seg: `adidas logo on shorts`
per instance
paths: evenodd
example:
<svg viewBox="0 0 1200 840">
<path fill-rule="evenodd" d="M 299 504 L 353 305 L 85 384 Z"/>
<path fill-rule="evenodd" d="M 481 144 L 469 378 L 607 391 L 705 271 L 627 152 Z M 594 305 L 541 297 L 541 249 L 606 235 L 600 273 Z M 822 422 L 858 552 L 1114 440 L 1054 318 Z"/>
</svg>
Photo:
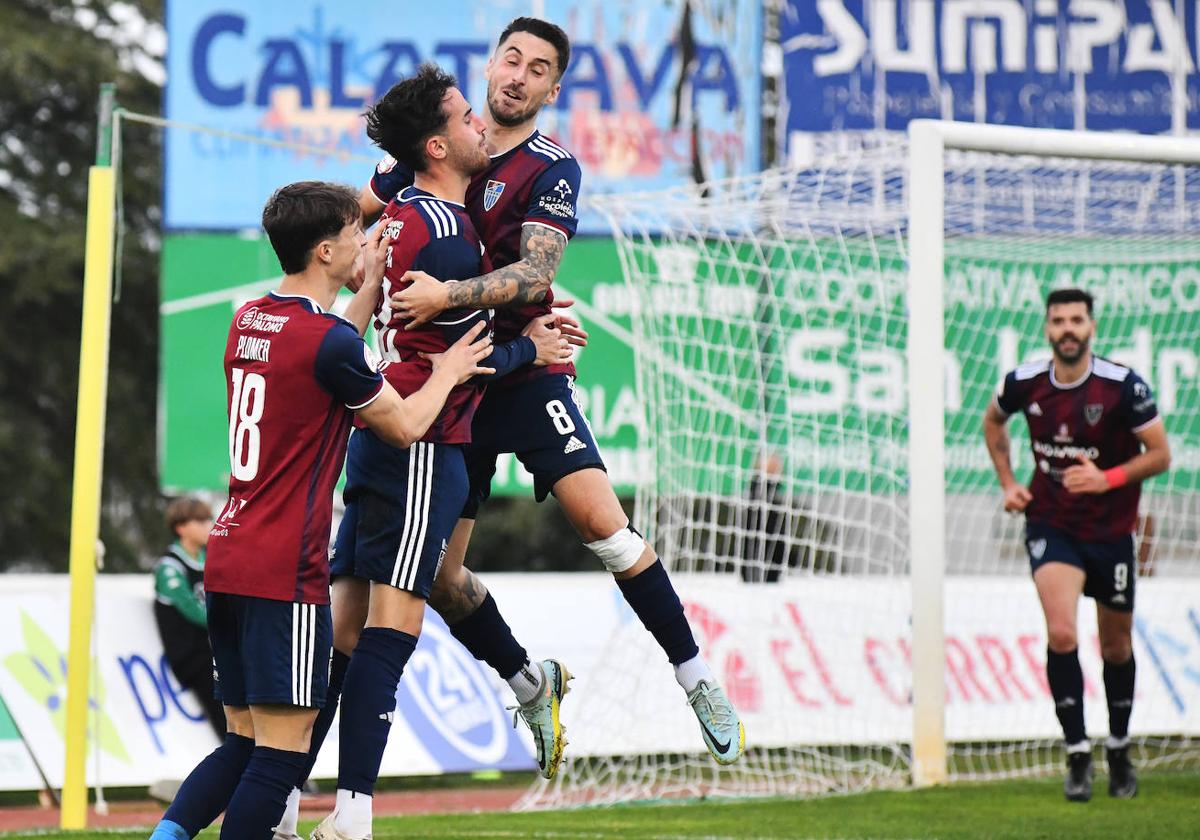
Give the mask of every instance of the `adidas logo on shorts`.
<svg viewBox="0 0 1200 840">
<path fill-rule="evenodd" d="M 586 448 L 586 445 L 579 440 L 576 436 L 572 435 L 563 449 L 564 454 L 570 454 L 581 449 Z"/>
</svg>

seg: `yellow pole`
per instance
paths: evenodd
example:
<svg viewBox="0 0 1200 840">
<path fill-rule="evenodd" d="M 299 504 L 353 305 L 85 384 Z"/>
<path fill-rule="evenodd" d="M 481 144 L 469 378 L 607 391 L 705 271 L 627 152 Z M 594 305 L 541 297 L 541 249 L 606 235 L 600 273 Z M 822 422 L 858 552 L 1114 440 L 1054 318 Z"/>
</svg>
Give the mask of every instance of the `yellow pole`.
<svg viewBox="0 0 1200 840">
<path fill-rule="evenodd" d="M 71 592 L 65 739 L 66 754 L 60 825 L 65 830 L 87 827 L 87 790 L 85 764 L 87 753 L 87 724 L 91 636 L 94 608 L 96 545 L 98 540 L 108 367 L 113 246 L 115 178 L 108 151 L 111 145 L 111 137 L 103 139 L 104 146 L 89 173 L 82 325 L 71 523 L 70 562 Z M 112 90 L 102 88 L 101 133 L 105 132 L 105 108 L 111 126 Z"/>
</svg>

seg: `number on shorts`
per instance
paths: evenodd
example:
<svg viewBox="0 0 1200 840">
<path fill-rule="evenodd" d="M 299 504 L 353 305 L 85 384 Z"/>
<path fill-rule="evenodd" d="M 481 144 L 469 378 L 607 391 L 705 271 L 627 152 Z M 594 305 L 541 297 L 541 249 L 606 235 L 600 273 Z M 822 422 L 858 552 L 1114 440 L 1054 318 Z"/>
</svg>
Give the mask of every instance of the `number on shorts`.
<svg viewBox="0 0 1200 840">
<path fill-rule="evenodd" d="M 1114 588 L 1116 592 L 1121 592 L 1125 590 L 1128 584 L 1128 576 L 1129 568 L 1127 563 L 1121 563 L 1114 566 Z"/>
<path fill-rule="evenodd" d="M 547 402 L 545 408 L 559 434 L 566 435 L 575 431 L 575 425 L 562 401 L 556 399 Z"/>
<path fill-rule="evenodd" d="M 258 424 L 262 417 L 265 407 L 265 378 L 259 373 L 245 373 L 242 369 L 233 368 L 231 372 L 233 388 L 230 406 L 229 434 L 231 470 L 233 477 L 241 481 L 252 481 L 258 473 L 261 442 L 261 436 Z"/>
</svg>

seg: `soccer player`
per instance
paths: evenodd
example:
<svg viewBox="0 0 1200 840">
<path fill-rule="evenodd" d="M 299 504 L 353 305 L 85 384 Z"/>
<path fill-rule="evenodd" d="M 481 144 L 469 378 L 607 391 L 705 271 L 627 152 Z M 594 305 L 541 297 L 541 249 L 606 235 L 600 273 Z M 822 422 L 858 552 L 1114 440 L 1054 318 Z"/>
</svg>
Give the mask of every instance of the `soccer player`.
<svg viewBox="0 0 1200 840">
<path fill-rule="evenodd" d="M 152 840 L 180 840 L 194 836 L 225 810 L 221 837 L 251 840 L 269 838 L 307 756 L 311 726 L 324 698 L 331 640 L 328 553 L 333 487 L 342 468 L 351 420 L 354 415 L 394 446 L 407 446 L 426 432 L 455 385 L 489 369 L 477 365 L 491 350 L 488 338 L 472 343 L 484 326 L 478 324 L 435 362 L 433 373 L 419 392 L 403 398 L 384 380 L 355 327 L 327 311 L 340 287 L 362 276 L 364 298 L 378 296 L 385 236 L 377 231 L 365 252 L 356 195 L 349 188 L 317 182 L 303 182 L 279 188 L 263 209 L 263 223 L 285 275 L 276 291 L 242 306 L 234 315 L 226 347 L 231 475 L 228 500 L 211 529 L 204 580 L 217 687 L 228 722 L 226 741 L 193 770 L 152 835 Z"/>
<path fill-rule="evenodd" d="M 573 364 L 524 369 L 490 386 L 477 412 L 466 457 L 471 486 L 468 503 L 456 528 L 429 602 L 445 617 L 456 638 L 476 657 L 508 679 L 529 661 L 480 581 L 462 566 L 477 510 L 488 496 L 499 453 L 514 453 L 533 475 L 537 500 L 552 492 L 577 532 L 615 578 L 622 595 L 665 652 L 699 722 L 705 744 L 718 763 L 733 763 L 744 749 L 744 727 L 701 655 L 673 585 L 650 545 L 630 525 L 613 490 L 590 428 L 575 398 Z M 580 185 L 580 166 L 569 152 L 536 129 L 539 110 L 555 101 L 570 55 L 569 39 L 559 27 L 540 19 L 521 17 L 508 24 L 486 66 L 487 96 L 483 115 L 491 153 L 490 166 L 472 180 L 466 195 L 467 211 L 490 253 L 495 272 L 446 284 L 418 271 L 401 278 L 412 283 L 392 296 L 393 307 L 416 328 L 446 310 L 497 305 L 496 341 L 511 340 L 529 319 L 550 312 L 553 301 L 551 285 L 568 241 L 576 229 L 576 206 Z M 386 157 L 359 198 L 366 218 L 373 218 L 413 177 L 404 166 Z M 521 705 L 521 714 L 534 733 L 544 777 L 552 777 L 562 733 L 541 707 Z"/>
<path fill-rule="evenodd" d="M 1048 631 L 1047 678 L 1065 738 L 1068 766 L 1064 792 L 1068 800 L 1089 801 L 1093 774 L 1091 747 L 1084 730 L 1083 677 L 1078 657 L 1077 610 L 1080 594 L 1095 599 L 1110 729 L 1106 744 L 1110 796 L 1128 798 L 1137 793 L 1137 779 L 1128 754 L 1128 725 L 1134 697 L 1135 667 L 1131 638 L 1136 572 L 1134 538 L 1141 482 L 1168 469 L 1170 457 L 1165 430 L 1148 385 L 1132 369 L 1095 355 L 1089 346 L 1096 330 L 1092 295 L 1076 288 L 1051 291 L 1046 300 L 1045 329 L 1053 359 L 1025 364 L 1008 373 L 983 419 L 983 433 L 1003 491 L 1005 511 L 1026 514 L 1026 547 Z M 1035 469 L 1029 487 L 1018 482 L 1011 468 L 1006 420 L 1020 410 L 1028 423 Z"/>
<path fill-rule="evenodd" d="M 407 450 L 396 449 L 367 428 L 353 433 L 347 462 L 346 505 L 332 559 L 334 644 L 338 659 L 352 652 L 345 667 L 336 808 L 312 834 L 319 840 L 360 840 L 371 835 L 373 793 L 395 706 L 395 690 L 421 630 L 425 604 L 443 551 L 466 501 L 468 485 L 462 446 L 470 441 L 471 419 L 483 393 L 484 383 L 479 378 L 454 389 L 430 429 Z M 380 221 L 389 241 L 383 288 L 390 289 L 409 268 L 420 267 L 450 279 L 473 277 L 485 270 L 481 243 L 462 205 L 471 177 L 488 166 L 484 127 L 456 87 L 456 80 L 428 63 L 412 77 L 395 85 L 366 115 L 369 137 L 415 172 L 415 181 L 391 202 Z M 416 391 L 430 375 L 424 356 L 441 352 L 477 323 L 491 324 L 490 309 L 450 310 L 416 331 L 403 330 L 404 320 L 393 314 L 380 293 L 376 324 L 383 357 L 400 363 L 385 366 L 384 375 L 402 396 Z M 552 325 L 555 315 L 533 319 L 513 342 L 497 346 L 483 364 L 501 376 L 526 364 L 569 362 L 571 347 Z M 310 753 L 314 760 L 328 725 L 316 727 Z M 337 699 L 331 696 L 321 716 L 330 715 Z M 558 665 L 562 682 L 570 676 Z"/>
</svg>

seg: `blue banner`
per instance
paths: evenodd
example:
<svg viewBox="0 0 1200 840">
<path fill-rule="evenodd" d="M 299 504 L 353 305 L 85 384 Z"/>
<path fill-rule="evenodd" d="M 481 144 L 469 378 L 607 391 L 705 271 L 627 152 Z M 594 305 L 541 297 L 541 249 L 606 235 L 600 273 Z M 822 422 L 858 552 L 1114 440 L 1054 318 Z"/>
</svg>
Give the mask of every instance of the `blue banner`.
<svg viewBox="0 0 1200 840">
<path fill-rule="evenodd" d="M 313 146 L 332 154 L 309 153 L 251 143 L 218 134 L 169 129 L 165 141 L 165 224 L 168 229 L 257 229 L 263 202 L 278 185 L 308 177 L 363 185 L 372 171 L 365 159 L 381 156 L 364 135 L 361 112 L 399 79 L 411 74 L 420 62 L 432 59 L 457 76 L 467 100 L 482 108 L 485 95 L 483 69 L 505 24 L 532 11 L 530 2 L 447 0 L 434 4 L 405 4 L 393 13 L 354 4 L 257 0 L 237 4 L 169 1 L 166 117 L 241 134 Z M 572 57 L 557 102 L 543 110 L 539 126 L 575 154 L 583 169 L 585 194 L 663 188 L 683 182 L 752 172 L 760 168 L 761 5 L 750 0 L 706 5 L 704 10 L 689 10 L 683 0 L 647 4 L 624 0 L 546 0 L 544 16 L 564 27 L 572 41 Z M 583 217 L 581 231 L 606 232 L 598 219 Z"/>
<path fill-rule="evenodd" d="M 912 118 L 937 118 L 1039 127 L 1160 133 L 1173 130 L 1173 108 L 1178 108 L 1187 129 L 1200 127 L 1197 111 L 1197 1 L 1137 0 L 979 0 L 975 2 L 912 0 L 790 0 L 781 18 L 789 144 L 794 150 L 813 134 L 881 129 L 903 130 Z M 1180 103 L 1172 104 L 1177 89 Z"/>
</svg>

